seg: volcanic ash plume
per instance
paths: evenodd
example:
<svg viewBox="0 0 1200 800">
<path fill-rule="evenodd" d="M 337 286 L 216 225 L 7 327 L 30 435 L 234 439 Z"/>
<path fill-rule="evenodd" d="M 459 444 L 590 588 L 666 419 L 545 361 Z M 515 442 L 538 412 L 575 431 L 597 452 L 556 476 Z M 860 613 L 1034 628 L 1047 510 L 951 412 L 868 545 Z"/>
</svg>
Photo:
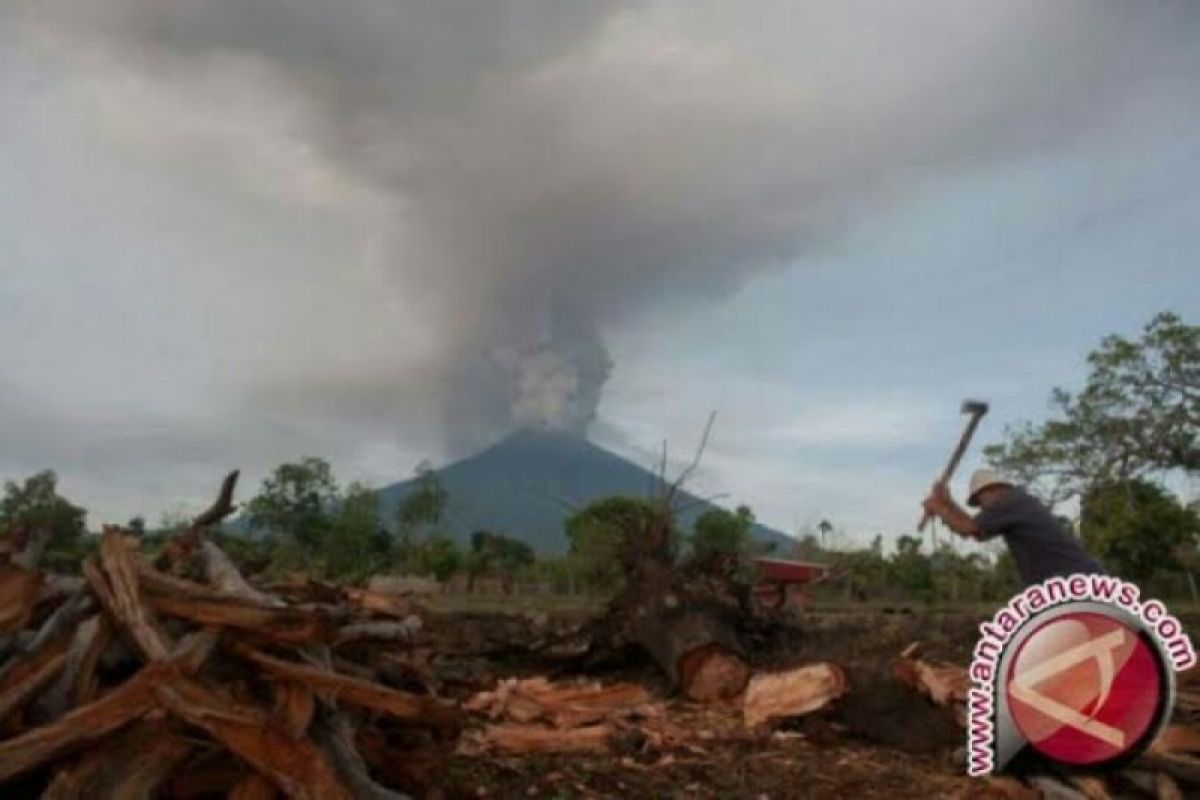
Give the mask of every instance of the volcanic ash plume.
<svg viewBox="0 0 1200 800">
<path fill-rule="evenodd" d="M 282 234 L 267 251 L 226 249 L 206 258 L 177 246 L 167 262 L 184 272 L 192 263 L 227 273 L 206 283 L 204 305 L 236 332 L 249 319 L 268 318 L 254 349 L 238 339 L 228 352 L 255 351 L 239 380 L 255 389 L 270 381 L 272 414 L 281 396 L 339 416 L 439 412 L 453 451 L 472 450 L 519 426 L 583 431 L 594 417 L 611 362 L 597 333 L 675 304 L 718 300 L 763 271 L 794 265 L 923 180 L 1010 154 L 1079 143 L 1127 104 L 1157 98 L 1160 109 L 1181 108 L 1193 99 L 1195 3 L 1009 2 L 703 2 L 667 0 L 555 3 L 491 0 L 446 3 L 406 0 L 44 0 L 0 5 L 0 19 L 19 18 L 27 41 L 54 54 L 92 109 L 53 118 L 97 120 L 95 136 L 125 143 L 141 164 L 184 177 L 188 197 L 211 192 L 235 219 L 275 218 L 320 221 L 351 242 L 378 242 L 369 258 L 351 246 L 315 254 L 302 237 Z M 206 238 L 217 243 L 240 240 L 216 228 Z"/>
</svg>

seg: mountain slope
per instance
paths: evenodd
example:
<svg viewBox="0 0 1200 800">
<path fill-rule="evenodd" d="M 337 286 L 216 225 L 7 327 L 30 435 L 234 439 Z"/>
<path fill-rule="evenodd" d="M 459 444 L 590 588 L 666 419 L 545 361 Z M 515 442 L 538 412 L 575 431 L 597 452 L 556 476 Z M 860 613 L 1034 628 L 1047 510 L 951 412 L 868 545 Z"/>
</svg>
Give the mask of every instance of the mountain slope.
<svg viewBox="0 0 1200 800">
<path fill-rule="evenodd" d="M 516 537 L 543 554 L 561 554 L 568 548 L 562 524 L 574 507 L 611 495 L 649 496 L 656 490 L 657 478 L 653 473 L 582 438 L 568 434 L 536 430 L 518 431 L 478 454 L 436 471 L 448 494 L 447 525 L 459 541 L 466 541 L 472 531 L 483 529 Z M 401 500 L 415 487 L 414 480 L 385 486 L 380 492 L 382 518 L 391 523 Z M 684 492 L 679 498 L 682 526 L 689 530 L 694 519 L 714 506 Z M 781 532 L 756 524 L 754 538 L 786 547 L 793 541 Z"/>
</svg>

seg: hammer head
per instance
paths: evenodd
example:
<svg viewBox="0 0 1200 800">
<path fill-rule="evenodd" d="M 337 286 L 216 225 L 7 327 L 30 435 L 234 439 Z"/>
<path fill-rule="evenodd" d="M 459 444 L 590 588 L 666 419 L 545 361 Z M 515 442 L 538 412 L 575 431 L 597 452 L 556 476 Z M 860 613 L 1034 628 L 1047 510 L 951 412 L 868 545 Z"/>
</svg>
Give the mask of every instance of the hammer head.
<svg viewBox="0 0 1200 800">
<path fill-rule="evenodd" d="M 987 413 L 989 407 L 987 402 L 983 401 L 967 399 L 963 401 L 961 410 L 963 414 L 968 414 L 973 416 L 980 417 Z"/>
</svg>

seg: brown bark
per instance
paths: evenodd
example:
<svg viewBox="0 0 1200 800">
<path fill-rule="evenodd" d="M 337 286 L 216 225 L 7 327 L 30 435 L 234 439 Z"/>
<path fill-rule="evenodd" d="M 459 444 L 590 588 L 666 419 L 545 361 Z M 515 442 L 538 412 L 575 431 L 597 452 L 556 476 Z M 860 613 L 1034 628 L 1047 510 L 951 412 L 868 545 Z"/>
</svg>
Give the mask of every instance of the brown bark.
<svg viewBox="0 0 1200 800">
<path fill-rule="evenodd" d="M 148 604 L 161 614 L 182 618 L 204 625 L 223 626 L 251 632 L 276 642 L 290 644 L 330 641 L 337 632 L 327 613 L 321 609 L 280 606 L 274 603 L 267 605 L 162 573 L 144 564 L 139 567 L 139 577 Z"/>
<path fill-rule="evenodd" d="M 287 797 L 299 800 L 352 800 L 353 794 L 340 780 L 326 757 L 306 738 L 293 736 L 279 721 L 260 709 L 224 696 L 196 680 L 180 677 L 167 683 L 161 682 L 153 686 L 153 693 L 162 705 L 186 722 L 204 730 L 271 780 Z"/>
<path fill-rule="evenodd" d="M 651 603 L 631 624 L 632 638 L 647 651 L 685 697 L 700 702 L 712 702 L 730 698 L 740 693 L 745 687 L 750 675 L 750 670 L 735 634 L 729 624 L 722 620 L 717 610 L 698 606 L 670 609 L 670 603 Z"/>
<path fill-rule="evenodd" d="M 124 800 L 153 800 L 169 776 L 192 752 L 192 746 L 176 737 L 163 724 L 142 724 L 132 729 L 113 743 L 93 750 L 75 763 L 59 770 L 42 796 L 42 800 L 82 800 L 93 798 L 120 798 Z"/>
<path fill-rule="evenodd" d="M 261 774 L 256 773 L 248 776 L 236 785 L 228 796 L 228 800 L 276 800 L 278 793 L 273 783 Z"/>
<path fill-rule="evenodd" d="M 160 661 L 166 658 L 171 646 L 169 638 L 162 629 L 153 611 L 143 603 L 138 582 L 135 556 L 118 530 L 109 528 L 101 537 L 99 566 L 92 558 L 85 560 L 83 569 L 90 586 L 110 617 L 135 648 L 149 661 Z"/>
<path fill-rule="evenodd" d="M 0 564 L 0 635 L 7 634 L 21 629 L 25 626 L 38 602 L 41 594 L 43 579 L 39 573 L 10 564 Z"/>
<path fill-rule="evenodd" d="M 67 659 L 66 648 L 58 647 L 47 649 L 23 669 L 6 676 L 5 687 L 0 692 L 0 720 L 6 719 L 53 681 L 62 670 Z"/>
<path fill-rule="evenodd" d="M 183 638 L 170 660 L 148 665 L 126 682 L 90 704 L 78 708 L 50 723 L 13 738 L 0 742 L 0 782 L 85 744 L 99 740 L 156 707 L 153 689 L 162 682 L 196 671 L 207 658 L 215 644 L 215 635 L 205 632 Z"/>
<path fill-rule="evenodd" d="M 234 645 L 231 649 L 239 656 L 252 662 L 269 675 L 299 683 L 316 692 L 326 692 L 346 702 L 406 720 L 443 728 L 452 727 L 460 716 L 455 708 L 439 700 L 403 692 L 315 667 L 298 664 L 273 657 L 244 645 Z"/>
</svg>

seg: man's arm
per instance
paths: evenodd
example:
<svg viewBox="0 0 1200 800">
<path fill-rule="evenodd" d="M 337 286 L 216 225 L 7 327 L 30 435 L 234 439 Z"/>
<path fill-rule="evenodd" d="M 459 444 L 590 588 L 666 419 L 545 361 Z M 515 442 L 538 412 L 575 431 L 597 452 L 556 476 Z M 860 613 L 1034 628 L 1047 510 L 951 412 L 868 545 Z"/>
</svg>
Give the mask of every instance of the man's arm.
<svg viewBox="0 0 1200 800">
<path fill-rule="evenodd" d="M 981 539 L 981 532 L 973 517 L 953 499 L 946 484 L 942 482 L 934 483 L 930 494 L 923 503 L 924 509 L 932 515 L 937 517 L 948 527 L 956 533 L 967 538 Z"/>
</svg>

